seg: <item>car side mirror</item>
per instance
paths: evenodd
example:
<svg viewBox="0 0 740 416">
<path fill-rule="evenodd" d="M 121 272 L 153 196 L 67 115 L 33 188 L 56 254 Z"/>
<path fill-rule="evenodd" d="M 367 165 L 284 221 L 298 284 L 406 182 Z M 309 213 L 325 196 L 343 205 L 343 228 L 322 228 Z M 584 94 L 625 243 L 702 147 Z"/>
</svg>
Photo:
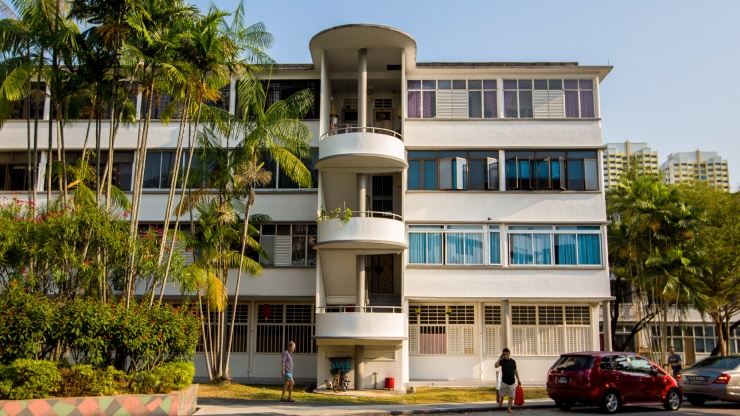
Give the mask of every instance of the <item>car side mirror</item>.
<svg viewBox="0 0 740 416">
<path fill-rule="evenodd" d="M 649 372 L 650 375 L 654 377 L 662 376 L 662 373 L 654 369 L 651 369 Z"/>
</svg>

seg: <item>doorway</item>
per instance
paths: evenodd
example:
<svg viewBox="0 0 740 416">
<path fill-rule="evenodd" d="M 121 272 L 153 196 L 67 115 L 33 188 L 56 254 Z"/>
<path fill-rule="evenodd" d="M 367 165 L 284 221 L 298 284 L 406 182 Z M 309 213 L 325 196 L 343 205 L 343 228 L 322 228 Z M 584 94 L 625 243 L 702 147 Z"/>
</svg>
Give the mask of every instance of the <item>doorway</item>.
<svg viewBox="0 0 740 416">
<path fill-rule="evenodd" d="M 384 254 L 382 255 L 370 255 L 366 256 L 366 276 L 368 283 L 369 291 L 370 295 L 394 294 L 393 282 L 394 270 L 394 254 Z"/>
</svg>

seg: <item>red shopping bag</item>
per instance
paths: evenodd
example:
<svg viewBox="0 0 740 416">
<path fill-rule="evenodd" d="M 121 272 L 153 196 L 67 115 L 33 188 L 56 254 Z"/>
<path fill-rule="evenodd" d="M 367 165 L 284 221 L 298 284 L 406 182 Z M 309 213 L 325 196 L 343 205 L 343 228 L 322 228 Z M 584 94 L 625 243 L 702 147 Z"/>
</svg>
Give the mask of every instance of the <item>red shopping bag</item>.
<svg viewBox="0 0 740 416">
<path fill-rule="evenodd" d="M 523 389 L 520 385 L 517 385 L 517 386 L 515 390 L 515 395 L 514 404 L 518 406 L 520 406 L 524 404 L 525 403 Z"/>
</svg>

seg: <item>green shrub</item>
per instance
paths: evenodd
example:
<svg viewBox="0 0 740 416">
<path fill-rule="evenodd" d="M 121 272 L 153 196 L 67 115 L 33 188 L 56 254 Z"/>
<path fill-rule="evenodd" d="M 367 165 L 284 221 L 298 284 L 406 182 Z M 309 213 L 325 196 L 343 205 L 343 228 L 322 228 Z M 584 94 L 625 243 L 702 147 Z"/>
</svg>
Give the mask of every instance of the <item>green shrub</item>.
<svg viewBox="0 0 740 416">
<path fill-rule="evenodd" d="M 195 373 L 195 368 L 192 362 L 178 361 L 180 362 L 169 362 L 162 365 L 152 372 L 140 372 L 136 374 L 132 386 L 135 393 L 144 394 L 159 394 L 186 389 L 192 383 Z"/>
<path fill-rule="evenodd" d="M 95 368 L 90 365 L 77 365 L 70 368 L 63 368 L 60 370 L 62 378 L 60 389 L 60 395 L 66 397 L 95 396 L 116 395 L 120 387 L 126 379 L 125 374 L 111 366 L 105 369 Z"/>
<path fill-rule="evenodd" d="M 55 304 L 45 296 L 30 293 L 16 281 L 12 281 L 0 294 L 0 353 L 0 363 L 9 364 L 18 359 L 33 359 L 40 358 L 42 349 L 46 342 L 47 334 L 52 333 L 51 329 L 52 323 L 56 318 L 57 308 Z"/>
<path fill-rule="evenodd" d="M 78 364 L 89 364 L 101 367 L 105 365 L 109 359 L 112 347 L 108 335 L 113 324 L 113 316 L 111 304 L 102 302 L 92 299 L 75 298 L 60 306 L 59 317 L 53 324 L 54 341 L 63 347 L 70 349 L 71 357 Z"/>
<path fill-rule="evenodd" d="M 18 359 L 8 366 L 6 366 L 1 370 L 3 378 L 1 390 L 4 399 L 19 400 L 37 398 L 44 398 L 57 395 L 62 378 L 60 372 L 55 363 L 48 361 L 40 361 L 24 359 Z"/>
</svg>

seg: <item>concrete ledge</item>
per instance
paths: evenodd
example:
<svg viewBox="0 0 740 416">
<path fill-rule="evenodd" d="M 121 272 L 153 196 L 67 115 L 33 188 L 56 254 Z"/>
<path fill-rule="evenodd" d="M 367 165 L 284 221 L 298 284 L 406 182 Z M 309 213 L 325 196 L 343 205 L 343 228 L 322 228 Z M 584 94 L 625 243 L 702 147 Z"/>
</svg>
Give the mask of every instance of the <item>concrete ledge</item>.
<svg viewBox="0 0 740 416">
<path fill-rule="evenodd" d="M 198 395 L 198 385 L 194 384 L 184 390 L 167 394 L 141 395 L 124 395 L 70 398 L 59 398 L 20 400 L 0 400 L 0 414 L 10 416 L 20 415 L 27 416 L 42 416 L 93 415 L 97 416 L 108 415 L 130 415 L 134 416 L 155 415 L 192 415 L 196 410 Z"/>
</svg>

